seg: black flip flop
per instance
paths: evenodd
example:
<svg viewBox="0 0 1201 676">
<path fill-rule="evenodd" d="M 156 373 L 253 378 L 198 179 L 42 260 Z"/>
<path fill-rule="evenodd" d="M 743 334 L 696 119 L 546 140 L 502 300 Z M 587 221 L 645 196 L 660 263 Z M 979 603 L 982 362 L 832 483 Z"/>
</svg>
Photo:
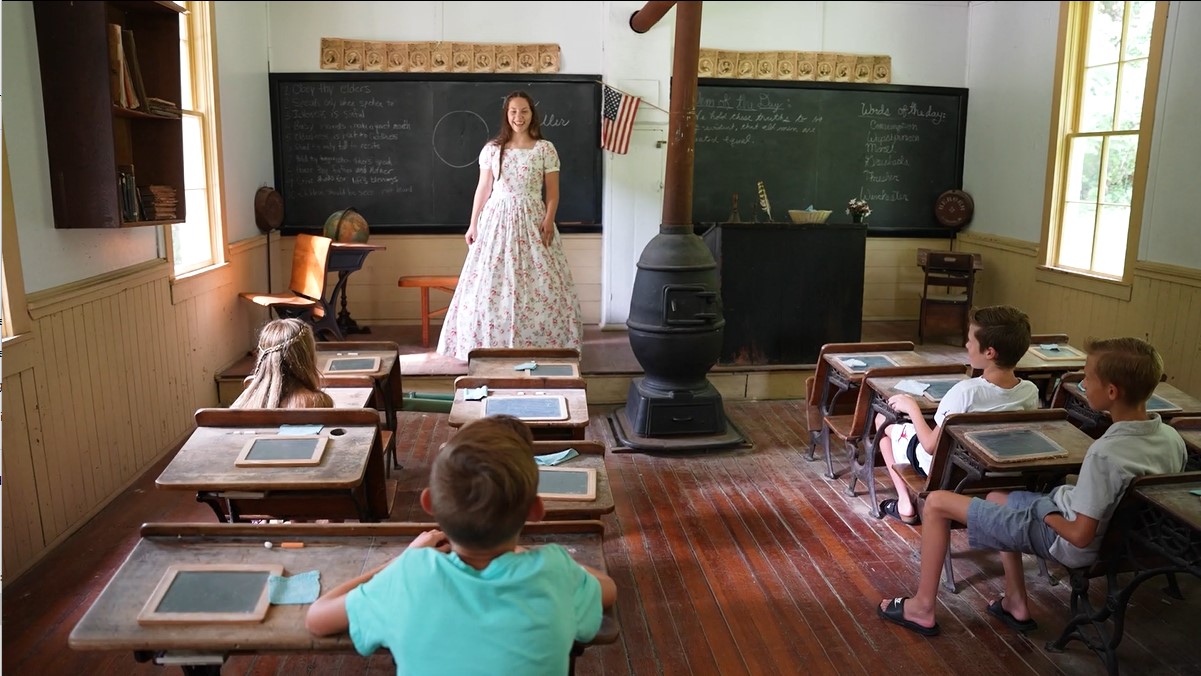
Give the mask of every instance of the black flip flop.
<svg viewBox="0 0 1201 676">
<path fill-rule="evenodd" d="M 1034 630 L 1038 628 L 1037 622 L 1033 619 L 1021 620 L 1018 619 L 1004 608 L 1002 602 L 1004 597 L 1000 597 L 987 606 L 987 610 L 990 614 L 1002 620 L 1006 625 L 1015 630 L 1022 632 Z"/>
<path fill-rule="evenodd" d="M 885 610 L 877 606 L 877 614 L 881 618 L 924 636 L 934 636 L 940 634 L 940 628 L 937 622 L 930 628 L 904 618 L 903 607 L 908 597 L 898 597 L 891 600 Z"/>
<path fill-rule="evenodd" d="M 899 513 L 898 506 L 898 500 L 890 498 L 881 502 L 879 506 L 879 510 L 881 514 L 881 518 L 886 515 L 894 518 L 907 525 L 918 525 L 920 520 L 916 513 L 910 516 L 903 516 Z"/>
</svg>

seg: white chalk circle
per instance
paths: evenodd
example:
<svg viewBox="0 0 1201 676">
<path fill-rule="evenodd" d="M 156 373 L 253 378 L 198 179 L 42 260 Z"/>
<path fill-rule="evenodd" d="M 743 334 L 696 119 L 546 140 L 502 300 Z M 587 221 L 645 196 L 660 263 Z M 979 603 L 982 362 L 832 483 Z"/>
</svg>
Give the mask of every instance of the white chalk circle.
<svg viewBox="0 0 1201 676">
<path fill-rule="evenodd" d="M 463 168 L 475 164 L 484 145 L 491 137 L 488 126 L 481 116 L 469 110 L 460 110 L 447 113 L 434 126 L 432 142 L 434 153 L 441 162 L 453 168 Z"/>
</svg>

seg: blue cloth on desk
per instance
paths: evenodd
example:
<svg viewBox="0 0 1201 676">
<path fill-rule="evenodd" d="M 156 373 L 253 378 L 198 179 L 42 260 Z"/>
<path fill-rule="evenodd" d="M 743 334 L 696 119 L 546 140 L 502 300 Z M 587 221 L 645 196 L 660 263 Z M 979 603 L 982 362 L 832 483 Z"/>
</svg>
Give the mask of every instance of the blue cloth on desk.
<svg viewBox="0 0 1201 676">
<path fill-rule="evenodd" d="M 272 575 L 268 576 L 268 585 L 269 603 L 278 605 L 289 604 L 311 604 L 318 598 L 320 592 L 319 571 L 313 570 L 288 577 Z"/>
<path fill-rule="evenodd" d="M 535 456 L 536 464 L 540 466 L 551 466 L 560 464 L 579 455 L 578 451 L 572 448 L 569 448 L 560 452 Z"/>
</svg>

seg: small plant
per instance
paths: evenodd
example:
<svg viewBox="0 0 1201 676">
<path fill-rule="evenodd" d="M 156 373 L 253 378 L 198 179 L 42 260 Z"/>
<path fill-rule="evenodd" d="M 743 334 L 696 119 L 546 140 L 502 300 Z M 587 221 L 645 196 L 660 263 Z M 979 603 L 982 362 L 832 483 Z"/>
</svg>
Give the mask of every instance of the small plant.
<svg viewBox="0 0 1201 676">
<path fill-rule="evenodd" d="M 869 216 L 872 212 L 869 204 L 864 200 L 857 198 L 852 198 L 848 203 L 846 214 L 854 216 L 865 217 Z"/>
</svg>

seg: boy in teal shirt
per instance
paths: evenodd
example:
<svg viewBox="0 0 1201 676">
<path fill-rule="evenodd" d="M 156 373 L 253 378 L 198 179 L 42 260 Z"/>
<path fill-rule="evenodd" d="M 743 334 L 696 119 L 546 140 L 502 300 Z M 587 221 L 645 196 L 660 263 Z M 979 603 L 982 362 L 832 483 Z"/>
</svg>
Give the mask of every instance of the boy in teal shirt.
<svg viewBox="0 0 1201 676">
<path fill-rule="evenodd" d="M 385 646 L 391 651 L 399 674 L 566 674 L 573 641 L 587 642 L 600 629 L 602 608 L 614 604 L 617 589 L 609 576 L 575 562 L 563 547 L 551 544 L 529 550 L 516 544 L 524 522 L 541 520 L 545 508 L 537 495 L 538 473 L 530 444 L 509 426 L 486 418 L 464 427 L 439 452 L 432 467 L 430 486 L 421 493 L 421 505 L 436 518 L 440 529 L 422 532 L 396 560 L 327 592 L 308 609 L 305 626 L 315 635 L 337 634 L 348 630 L 357 652 L 366 656 Z"/>
</svg>

